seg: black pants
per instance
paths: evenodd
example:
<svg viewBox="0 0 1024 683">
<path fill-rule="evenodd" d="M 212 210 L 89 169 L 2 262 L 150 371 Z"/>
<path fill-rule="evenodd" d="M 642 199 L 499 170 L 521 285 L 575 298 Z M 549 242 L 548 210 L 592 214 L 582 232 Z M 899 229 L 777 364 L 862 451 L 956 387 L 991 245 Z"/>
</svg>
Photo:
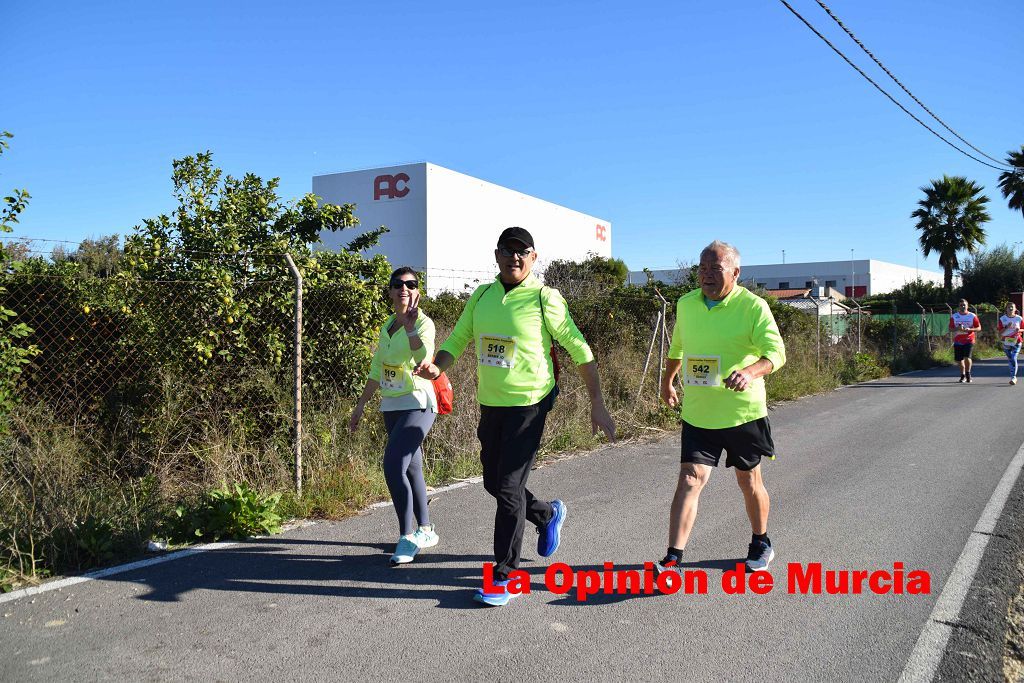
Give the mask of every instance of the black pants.
<svg viewBox="0 0 1024 683">
<path fill-rule="evenodd" d="M 525 524 L 526 520 L 537 526 L 547 524 L 554 513 L 551 504 L 537 499 L 525 486 L 538 450 L 547 415 L 553 406 L 557 389 L 536 404 L 524 407 L 494 407 L 482 406 L 478 434 L 481 445 L 484 487 L 497 501 L 494 530 L 495 580 L 505 580 L 511 571 L 518 568 Z"/>
</svg>

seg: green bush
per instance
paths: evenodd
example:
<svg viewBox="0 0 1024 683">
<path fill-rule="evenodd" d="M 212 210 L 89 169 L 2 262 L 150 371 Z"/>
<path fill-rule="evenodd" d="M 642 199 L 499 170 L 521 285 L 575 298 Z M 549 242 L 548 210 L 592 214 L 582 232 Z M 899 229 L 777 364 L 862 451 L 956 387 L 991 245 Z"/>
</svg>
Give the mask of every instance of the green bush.
<svg viewBox="0 0 1024 683">
<path fill-rule="evenodd" d="M 435 323 L 439 328 L 452 328 L 460 316 L 471 293 L 457 295 L 447 291 L 435 296 L 423 298 L 421 304 L 422 309 Z M 438 345 L 444 340 L 438 339 Z"/>
<path fill-rule="evenodd" d="M 25 339 L 31 335 L 33 330 L 23 322 L 13 322 L 18 314 L 2 303 L 6 290 L 0 286 L 0 434 L 6 430 L 6 416 L 17 402 L 16 390 L 23 366 L 29 363 L 39 352 L 35 346 L 26 343 Z M 12 195 L 5 196 L 0 211 L 0 232 L 11 232 L 18 221 L 18 216 L 26 207 L 31 195 L 24 189 L 13 191 Z M 10 133 L 4 130 L 0 135 L 0 155 L 8 146 L 7 139 L 14 136 Z M 0 243 L 0 262 L 5 262 L 8 257 L 5 247 Z"/>
<path fill-rule="evenodd" d="M 877 347 L 885 357 L 892 357 L 894 329 L 895 333 L 896 345 L 899 352 L 909 349 L 918 343 L 920 331 L 917 325 L 905 318 L 896 318 L 882 319 L 872 318 L 864 328 L 864 337 Z"/>
<path fill-rule="evenodd" d="M 178 543 L 193 542 L 197 540 L 218 540 L 222 538 L 242 539 L 257 535 L 280 533 L 282 519 L 277 510 L 281 497 L 280 493 L 264 496 L 243 483 L 234 485 L 232 489 L 225 488 L 209 492 L 193 508 L 183 504 L 176 507 L 167 523 L 167 534 L 171 541 Z"/>
<path fill-rule="evenodd" d="M 887 369 L 880 365 L 875 357 L 867 353 L 857 353 L 846 359 L 840 371 L 840 381 L 844 384 L 853 384 L 880 378 L 888 374 Z"/>
<path fill-rule="evenodd" d="M 104 564 L 115 558 L 115 545 L 114 528 L 109 521 L 93 517 L 89 517 L 75 529 L 75 541 L 78 547 L 87 557 L 90 564 Z"/>
</svg>

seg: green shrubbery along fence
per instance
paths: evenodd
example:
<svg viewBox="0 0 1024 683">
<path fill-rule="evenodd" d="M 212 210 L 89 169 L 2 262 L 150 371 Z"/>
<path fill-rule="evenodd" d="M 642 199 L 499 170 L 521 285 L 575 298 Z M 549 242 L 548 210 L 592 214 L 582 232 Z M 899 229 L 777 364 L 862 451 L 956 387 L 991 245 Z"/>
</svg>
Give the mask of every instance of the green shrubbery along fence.
<svg viewBox="0 0 1024 683">
<path fill-rule="evenodd" d="M 4 251 L 0 297 L 0 587 L 106 563 L 141 553 L 151 537 L 179 540 L 273 532 L 286 516 L 340 516 L 387 496 L 379 460 L 385 436 L 381 421 L 369 419 L 357 434 L 347 433 L 348 416 L 367 370 L 377 331 L 389 312 L 384 291 L 392 266 L 381 257 L 363 257 L 385 229 L 372 230 L 336 252 L 318 251 L 320 233 L 356 227 L 354 206 L 321 206 L 312 195 L 286 205 L 276 196 L 276 180 L 223 177 L 207 153 L 174 162 L 174 184 L 178 207 L 172 214 L 144 221 L 126 241 L 123 250 L 107 239 L 41 256 L 28 249 Z M 575 320 L 597 355 L 606 400 L 623 438 L 638 437 L 676 425 L 679 417 L 659 403 L 657 385 L 678 297 L 696 284 L 625 286 L 622 262 L 594 257 L 582 263 L 547 263 L 546 282 L 564 292 Z M 824 312 L 819 304 L 769 301 L 787 344 L 788 365 L 767 379 L 770 401 L 786 400 L 934 361 L 913 321 Z M 474 362 L 466 353 L 449 371 L 456 392 L 455 412 L 438 420 L 425 445 L 425 470 L 432 485 L 479 474 Z M 586 389 L 564 354 L 561 392 L 542 444 L 543 453 L 593 447 Z M 436 321 L 439 342 L 448 334 L 469 296 L 466 291 L 425 298 L 422 309 Z M 305 487 L 296 493 L 295 453 L 301 448 Z M 301 438 L 296 417 L 296 369 L 301 370 Z M 421 275 L 425 283 L 458 277 L 429 271 Z M 297 282 L 286 256 L 302 278 L 301 307 Z"/>
<path fill-rule="evenodd" d="M 7 416 L 3 446 L 0 548 L 10 576 L 81 569 L 138 552 L 154 536 L 183 540 L 241 533 L 235 519 L 263 520 L 273 529 L 278 515 L 340 516 L 388 495 L 378 463 L 385 433 L 375 419 L 353 436 L 345 428 L 355 392 L 365 376 L 376 330 L 387 314 L 382 293 L 390 267 L 373 261 L 341 282 L 316 282 L 305 289 L 302 303 L 303 439 L 305 489 L 301 497 L 294 493 L 296 435 L 294 381 L 295 282 L 282 259 L 265 255 L 259 276 L 247 275 L 239 264 L 255 258 L 219 254 L 219 269 L 232 271 L 231 281 L 144 279 L 122 272 L 108 278 L 77 276 L 68 265 L 29 259 L 16 264 L 4 279 L 3 306 L 15 310 L 31 332 L 24 341 L 40 350 L 20 375 L 19 402 Z M 657 376 L 671 331 L 675 300 L 683 290 L 656 286 L 634 287 L 562 277 L 561 282 L 575 320 L 597 353 L 606 399 L 624 437 L 655 433 L 676 423 L 674 414 L 659 404 Z M 789 364 L 767 380 L 771 400 L 788 399 L 883 375 L 891 355 L 885 320 L 864 323 L 862 339 L 835 336 L 832 322 L 796 307 L 769 300 L 787 342 Z M 425 446 L 428 478 L 434 484 L 477 474 L 475 364 L 466 353 L 450 372 L 456 391 L 456 412 L 438 421 Z M 593 446 L 585 388 L 564 356 L 563 390 L 542 446 L 546 452 Z M 448 333 L 463 308 L 466 295 L 444 294 L 422 302 L 437 324 L 439 341 Z M 919 348 L 916 328 L 901 319 L 898 339 L 908 363 Z M 664 331 L 657 325 L 663 311 L 669 316 Z"/>
</svg>

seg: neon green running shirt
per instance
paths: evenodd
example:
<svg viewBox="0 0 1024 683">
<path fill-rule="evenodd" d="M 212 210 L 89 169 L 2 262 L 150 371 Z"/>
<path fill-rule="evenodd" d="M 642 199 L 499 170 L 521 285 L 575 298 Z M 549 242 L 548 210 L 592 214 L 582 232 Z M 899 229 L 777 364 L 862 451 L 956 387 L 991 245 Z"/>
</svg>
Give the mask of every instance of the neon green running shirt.
<svg viewBox="0 0 1024 683">
<path fill-rule="evenodd" d="M 477 357 L 478 399 L 481 405 L 495 407 L 529 406 L 537 403 L 551 391 L 555 384 L 552 360 L 549 353 L 552 335 L 569 354 L 577 365 L 594 361 L 593 353 L 572 319 L 564 298 L 556 289 L 544 287 L 532 273 L 521 283 L 506 293 L 500 279 L 478 287 L 473 293 L 450 336 L 439 348 L 457 359 L 469 344 L 473 343 Z M 543 318 L 541 312 L 542 300 L 544 307 Z"/>
<path fill-rule="evenodd" d="M 780 369 L 786 361 L 783 340 L 767 302 L 737 284 L 726 297 L 711 309 L 707 309 L 702 291 L 697 289 L 680 297 L 668 357 L 683 361 L 680 378 L 683 385 L 682 418 L 688 423 L 701 428 L 718 429 L 733 427 L 767 416 L 767 406 L 764 378 L 758 378 L 744 392 L 736 392 L 725 387 L 723 381 L 730 373 L 750 365 L 763 357 L 772 362 L 773 372 Z"/>
</svg>

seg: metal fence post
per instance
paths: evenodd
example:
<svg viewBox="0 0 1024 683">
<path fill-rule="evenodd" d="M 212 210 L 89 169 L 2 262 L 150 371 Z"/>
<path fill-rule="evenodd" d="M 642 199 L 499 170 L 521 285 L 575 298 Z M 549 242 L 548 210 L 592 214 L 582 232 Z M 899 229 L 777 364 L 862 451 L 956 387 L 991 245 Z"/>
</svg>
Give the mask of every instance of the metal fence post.
<svg viewBox="0 0 1024 683">
<path fill-rule="evenodd" d="M 816 297 L 812 299 L 814 303 L 815 314 L 816 344 L 816 370 L 820 372 L 821 366 L 821 342 L 820 305 L 818 300 Z"/>
<path fill-rule="evenodd" d="M 861 353 L 861 312 L 862 308 L 858 301 L 854 298 L 850 296 L 849 300 L 857 309 L 857 347 L 856 352 Z M 849 315 L 848 318 L 847 336 L 852 338 L 852 329 L 849 322 Z M 850 313 L 852 316 L 852 309 Z"/>
<path fill-rule="evenodd" d="M 923 346 L 927 336 L 927 323 L 926 310 L 920 303 L 916 302 L 914 303 L 920 308 L 921 316 L 919 327 L 919 337 L 918 346 L 919 350 Z"/>
<path fill-rule="evenodd" d="M 948 339 L 948 345 L 952 345 L 953 340 L 954 336 L 952 328 L 950 328 L 947 335 Z M 950 317 L 952 320 L 953 309 L 947 302 L 946 306 L 949 312 Z"/>
<path fill-rule="evenodd" d="M 862 306 L 857 302 L 857 307 L 858 311 L 857 320 L 858 331 L 857 340 L 857 351 L 859 354 L 862 350 Z"/>
<path fill-rule="evenodd" d="M 830 327 L 828 344 L 829 342 L 827 357 L 826 355 L 827 367 L 831 367 L 835 350 L 834 348 L 836 336 L 835 331 L 835 321 L 834 302 L 830 295 L 829 300 L 829 321 Z"/>
<path fill-rule="evenodd" d="M 651 342 L 642 372 L 637 394 L 637 401 L 642 394 L 643 387 L 653 350 L 654 345 L 658 337 L 659 329 L 662 322 L 662 312 L 658 312 L 656 322 L 652 334 Z M 660 391 L 660 383 L 659 385 L 659 393 Z"/>
<path fill-rule="evenodd" d="M 667 301 L 655 287 L 655 291 L 662 303 L 661 322 L 661 336 L 659 352 L 659 371 L 658 375 L 659 379 L 658 383 L 659 393 L 665 367 L 666 340 L 667 314 Z"/>
<path fill-rule="evenodd" d="M 303 305 L 303 279 L 290 254 L 285 254 L 285 258 L 295 280 L 296 288 L 295 313 L 294 318 L 294 422 L 295 426 L 294 441 L 295 476 L 295 486 L 297 496 L 301 497 L 302 491 L 302 343 L 303 323 L 302 319 Z"/>
<path fill-rule="evenodd" d="M 897 306 L 895 300 L 892 303 L 892 339 L 893 349 L 892 353 L 893 355 L 892 366 L 894 370 L 897 362 L 897 349 L 898 345 L 897 336 Z"/>
</svg>

